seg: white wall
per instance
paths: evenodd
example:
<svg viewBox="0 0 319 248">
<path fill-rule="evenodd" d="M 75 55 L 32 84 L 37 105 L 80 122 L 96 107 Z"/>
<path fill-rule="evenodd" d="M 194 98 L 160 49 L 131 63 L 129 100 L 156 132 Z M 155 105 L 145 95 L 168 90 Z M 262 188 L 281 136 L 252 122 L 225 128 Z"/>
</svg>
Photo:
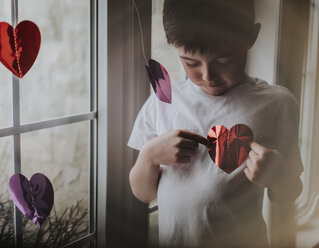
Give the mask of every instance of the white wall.
<svg viewBox="0 0 319 248">
<path fill-rule="evenodd" d="M 280 0 L 255 0 L 256 15 L 256 22 L 261 23 L 261 28 L 259 36 L 254 46 L 250 50 L 248 56 L 247 68 L 246 70 L 250 76 L 257 77 L 261 78 L 274 85 L 276 76 L 276 69 L 277 46 L 278 28 L 279 20 Z"/>
</svg>

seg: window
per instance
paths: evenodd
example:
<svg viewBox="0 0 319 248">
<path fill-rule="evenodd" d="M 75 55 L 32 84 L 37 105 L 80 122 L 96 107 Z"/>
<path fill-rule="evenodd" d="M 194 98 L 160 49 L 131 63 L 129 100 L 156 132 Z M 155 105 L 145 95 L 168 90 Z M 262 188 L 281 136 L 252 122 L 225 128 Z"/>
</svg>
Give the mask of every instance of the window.
<svg viewBox="0 0 319 248">
<path fill-rule="evenodd" d="M 297 71 L 294 66 L 292 76 L 299 79 L 299 84 L 295 84 L 291 85 L 292 90 L 298 91 L 300 104 L 300 147 L 302 159 L 304 167 L 304 171 L 302 175 L 303 191 L 297 201 L 296 212 L 297 236 L 296 247 L 317 247 L 319 243 L 318 235 L 319 225 L 319 216 L 318 211 L 319 205 L 319 186 L 317 178 L 319 171 L 318 163 L 319 159 L 318 155 L 319 139 L 319 125 L 318 113 L 319 109 L 318 64 L 318 53 L 319 41 L 318 37 L 319 15 L 319 1 L 316 0 L 296 2 L 290 9 L 291 12 L 298 10 L 298 19 L 295 19 L 294 29 L 299 30 L 299 33 L 304 32 L 304 35 L 298 37 L 291 45 L 300 44 L 303 40 L 304 44 L 295 52 L 298 56 L 298 51 L 303 58 Z M 285 58 L 289 59 L 288 54 Z"/>
<path fill-rule="evenodd" d="M 24 18 L 34 20 L 43 32 L 40 53 L 51 52 L 49 57 L 40 54 L 31 71 L 18 83 L 7 70 L 0 66 L 1 81 L 0 88 L 0 165 L 5 173 L 0 175 L 0 183 L 7 185 L 9 177 L 14 173 L 12 163 L 16 165 L 18 172 L 21 159 L 21 171 L 29 176 L 36 171 L 45 170 L 52 182 L 55 189 L 57 185 L 65 185 L 67 180 L 79 191 L 83 190 L 87 210 L 85 232 L 77 236 L 72 236 L 69 243 L 64 245 L 68 247 L 146 247 L 148 212 L 148 206 L 134 198 L 129 187 L 128 174 L 138 154 L 126 145 L 136 114 L 150 93 L 150 84 L 146 76 L 140 44 L 140 34 L 136 15 L 131 1 L 121 0 L 39 1 L 13 0 L 12 10 L 19 14 L 19 19 Z M 150 45 L 151 37 L 151 0 L 136 0 L 137 5 L 142 9 L 141 14 L 145 43 Z M 7 220 L 11 227 L 9 239 L 23 243 L 21 219 L 18 213 Z M 11 23 L 11 6 L 7 1 L 1 0 L 0 20 Z M 60 174 L 48 172 L 49 168 L 60 168 L 55 164 L 65 164 L 60 175 L 66 174 L 68 178 L 59 177 L 55 180 L 51 178 Z M 73 195 L 68 192 L 62 194 L 64 199 L 74 198 L 78 192 Z M 80 164 L 86 166 L 80 172 L 72 169 Z M 58 70 L 67 70 L 65 82 Z M 21 122 L 13 122 L 11 115 L 20 117 Z M 8 216 L 0 204 L 0 216 Z M 9 198 L 8 190 L 4 190 L 4 194 L 0 199 Z M 72 56 L 58 57 L 62 54 L 66 55 L 75 51 Z M 12 81 L 16 82 L 19 89 L 12 87 Z M 12 99 L 19 100 L 20 104 L 12 104 Z M 150 47 L 146 47 L 146 55 L 150 55 Z M 26 163 L 33 164 L 29 171 Z M 39 66 L 45 66 L 44 71 L 40 71 Z M 31 149 L 30 145 L 35 145 L 36 149 Z M 60 87 L 54 87 L 58 83 Z"/>
<path fill-rule="evenodd" d="M 318 235 L 319 220 L 318 211 L 319 196 L 317 174 L 318 176 L 318 149 L 319 145 L 318 124 L 318 84 L 318 27 L 319 21 L 318 0 L 305 0 L 303 1 L 280 1 L 279 28 L 277 54 L 276 79 L 277 83 L 286 87 L 295 95 L 300 107 L 300 119 L 299 142 L 300 150 L 304 168 L 304 171 L 301 176 L 303 186 L 303 190 L 296 202 L 295 206 L 291 204 L 287 204 L 280 207 L 274 206 L 271 210 L 271 220 L 272 228 L 271 233 L 273 246 L 317 247 L 319 242 Z"/>
<path fill-rule="evenodd" d="M 95 236 L 96 214 L 96 196 L 97 146 L 97 114 L 95 46 L 96 38 L 96 22 L 95 18 L 96 0 L 64 1 L 12 0 L 10 5 L 8 1 L 1 0 L 0 21 L 10 22 L 14 26 L 22 20 L 31 20 L 37 24 L 41 32 L 42 41 L 39 54 L 32 69 L 20 80 L 14 76 L 1 64 L 0 71 L 0 169 L 4 172 L 0 176 L 0 226 L 5 227 L 0 230 L 0 246 L 12 247 L 14 243 L 19 247 L 58 247 L 67 247 L 82 244 L 92 244 Z M 29 179 L 33 174 L 38 172 L 45 174 L 52 182 L 55 194 L 54 206 L 48 219 L 39 229 L 13 208 L 12 203 L 9 199 L 8 183 L 11 175 L 15 173 L 22 173 Z"/>
</svg>

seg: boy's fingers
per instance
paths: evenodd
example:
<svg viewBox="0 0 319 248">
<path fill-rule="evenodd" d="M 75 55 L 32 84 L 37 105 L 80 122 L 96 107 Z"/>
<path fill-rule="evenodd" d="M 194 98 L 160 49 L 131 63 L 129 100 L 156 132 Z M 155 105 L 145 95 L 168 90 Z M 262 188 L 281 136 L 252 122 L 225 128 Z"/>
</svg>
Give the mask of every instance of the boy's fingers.
<svg viewBox="0 0 319 248">
<path fill-rule="evenodd" d="M 252 160 L 251 159 L 247 159 L 246 162 L 246 167 L 249 171 L 250 172 L 254 170 L 254 166 Z"/>
<path fill-rule="evenodd" d="M 258 143 L 253 141 L 249 143 L 251 144 L 250 145 L 251 149 L 259 155 L 261 155 L 265 152 L 266 148 Z"/>
<path fill-rule="evenodd" d="M 180 152 L 180 156 L 184 157 L 185 156 L 189 156 L 190 157 L 195 155 L 195 151 L 190 149 L 182 149 Z"/>
<path fill-rule="evenodd" d="M 178 158 L 177 162 L 178 164 L 189 163 L 191 160 L 192 159 L 188 156 L 182 156 Z"/>
<path fill-rule="evenodd" d="M 249 158 L 254 161 L 256 161 L 259 157 L 257 153 L 253 150 L 252 149 L 249 153 Z"/>
<path fill-rule="evenodd" d="M 251 174 L 248 168 L 246 167 L 244 170 L 244 172 L 247 178 L 251 181 L 253 181 L 252 178 Z"/>
<path fill-rule="evenodd" d="M 198 143 L 192 140 L 188 139 L 184 138 L 186 139 L 183 139 L 181 143 L 180 143 L 178 147 L 182 148 L 191 149 L 196 149 L 199 145 Z"/>
<path fill-rule="evenodd" d="M 207 139 L 197 134 L 198 133 L 191 132 L 187 130 L 180 130 L 182 131 L 181 133 L 181 137 L 185 138 L 190 139 L 196 142 L 204 145 L 205 146 L 209 145 L 208 144 Z"/>
</svg>

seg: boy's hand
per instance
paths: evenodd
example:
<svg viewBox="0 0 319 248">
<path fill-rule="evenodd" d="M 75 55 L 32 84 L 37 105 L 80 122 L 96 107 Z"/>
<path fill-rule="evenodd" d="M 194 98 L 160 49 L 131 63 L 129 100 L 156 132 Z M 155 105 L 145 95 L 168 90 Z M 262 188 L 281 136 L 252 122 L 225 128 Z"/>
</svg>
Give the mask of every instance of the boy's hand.
<svg viewBox="0 0 319 248">
<path fill-rule="evenodd" d="M 247 168 L 244 169 L 244 172 L 249 180 L 254 183 L 262 187 L 266 187 L 274 191 L 274 192 L 278 190 L 283 182 L 281 180 L 285 164 L 285 160 L 281 154 L 276 150 L 267 148 L 255 142 L 250 143 L 251 150 L 248 157 L 246 161 Z"/>
<path fill-rule="evenodd" d="M 185 164 L 190 162 L 196 151 L 200 143 L 207 146 L 207 139 L 193 132 L 186 130 L 171 130 L 161 135 L 156 137 L 145 144 L 145 147 L 142 148 L 145 155 L 149 158 L 152 163 L 157 165 L 161 164 L 172 165 L 180 165 Z"/>
</svg>

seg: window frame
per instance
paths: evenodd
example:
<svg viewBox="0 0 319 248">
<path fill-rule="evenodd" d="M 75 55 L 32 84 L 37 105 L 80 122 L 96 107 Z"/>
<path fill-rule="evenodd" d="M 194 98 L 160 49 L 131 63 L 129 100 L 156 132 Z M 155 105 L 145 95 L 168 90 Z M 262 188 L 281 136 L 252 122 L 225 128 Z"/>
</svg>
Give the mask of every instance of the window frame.
<svg viewBox="0 0 319 248">
<path fill-rule="evenodd" d="M 96 0 L 90 0 L 90 48 L 91 52 L 90 75 L 90 111 L 80 114 L 64 116 L 52 119 L 24 124 L 21 124 L 20 119 L 20 80 L 14 75 L 12 75 L 12 126 L 4 128 L 0 128 L 0 138 L 13 136 L 13 169 L 14 173 L 21 173 L 21 134 L 27 133 L 40 130 L 52 128 L 85 121 L 90 121 L 89 134 L 90 132 L 90 144 L 89 175 L 90 179 L 89 186 L 89 234 L 64 246 L 65 247 L 77 247 L 77 245 L 85 243 L 91 240 L 90 245 L 94 242 L 96 226 L 96 170 L 97 161 L 96 157 L 97 153 L 97 148 L 96 144 L 97 140 L 97 92 L 96 67 L 96 7 L 97 9 Z M 22 213 L 14 206 L 14 227 L 15 247 L 23 247 Z M 11 0 L 11 23 L 14 28 L 18 23 L 18 0 Z"/>
<path fill-rule="evenodd" d="M 304 206 L 309 204 L 308 190 L 311 180 L 307 176 L 310 170 L 309 168 L 308 155 L 311 150 L 311 144 L 307 144 L 308 137 L 313 137 L 309 135 L 313 130 L 307 125 L 312 125 L 313 121 L 312 113 L 306 111 L 307 118 L 304 117 L 307 107 L 313 108 L 314 104 L 313 99 L 315 91 L 314 89 L 310 90 L 311 94 L 309 94 L 309 90 L 312 84 L 310 75 L 313 71 L 312 63 L 314 55 L 309 48 L 313 39 L 311 22 L 313 17 L 311 15 L 313 5 L 316 0 L 288 1 L 280 0 L 280 7 L 279 27 L 277 53 L 276 80 L 277 84 L 287 87 L 294 95 L 300 106 L 299 146 L 305 172 L 304 170 L 301 176 L 303 183 L 303 190 L 301 194 L 295 202 L 283 204 L 271 204 L 270 215 L 270 228 L 269 233 L 271 245 L 275 246 L 284 245 L 288 247 L 296 246 L 296 236 L 300 229 L 299 225 L 300 219 L 304 213 Z"/>
<path fill-rule="evenodd" d="M 302 176 L 304 187 L 303 191 L 297 202 L 297 221 L 300 226 L 310 222 L 319 215 L 315 211 L 319 203 L 319 197 L 318 188 L 319 184 L 315 176 L 319 173 L 318 160 L 318 153 L 319 141 L 318 128 L 319 120 L 316 112 L 319 108 L 319 103 L 318 99 L 319 93 L 319 88 L 317 84 L 319 79 L 319 68 L 318 63 L 319 57 L 318 53 L 319 49 L 319 38 L 318 34 L 319 20 L 319 13 L 318 8 L 319 4 L 319 0 L 309 0 L 309 19 L 307 39 L 305 54 L 305 61 L 303 69 L 302 82 L 300 86 L 300 106 L 301 110 L 300 121 L 300 142 L 301 154 L 304 165 L 304 172 Z"/>
</svg>

